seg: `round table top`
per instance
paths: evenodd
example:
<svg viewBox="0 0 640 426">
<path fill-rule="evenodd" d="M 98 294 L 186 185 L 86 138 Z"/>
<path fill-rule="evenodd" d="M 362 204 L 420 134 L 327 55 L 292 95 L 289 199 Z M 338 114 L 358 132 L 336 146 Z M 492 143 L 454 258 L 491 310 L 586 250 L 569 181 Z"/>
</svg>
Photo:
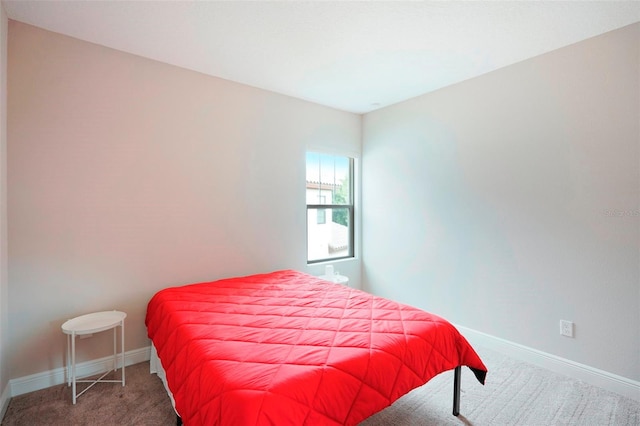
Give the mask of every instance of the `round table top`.
<svg viewBox="0 0 640 426">
<path fill-rule="evenodd" d="M 74 334 L 78 335 L 95 333 L 113 328 L 118 325 L 126 318 L 127 314 L 123 312 L 113 310 L 115 311 L 108 311 L 96 312 L 87 314 L 73 318 L 63 323 L 61 327 L 63 332 L 66 334 Z"/>
</svg>

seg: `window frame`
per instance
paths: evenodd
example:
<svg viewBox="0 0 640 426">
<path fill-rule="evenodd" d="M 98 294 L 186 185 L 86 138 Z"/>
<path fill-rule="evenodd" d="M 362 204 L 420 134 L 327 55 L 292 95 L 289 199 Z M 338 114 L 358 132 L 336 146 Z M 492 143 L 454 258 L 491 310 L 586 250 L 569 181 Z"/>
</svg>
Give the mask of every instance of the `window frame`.
<svg viewBox="0 0 640 426">
<path fill-rule="evenodd" d="M 306 204 L 306 249 L 307 265 L 346 259 L 351 259 L 355 258 L 355 195 L 354 191 L 355 187 L 355 159 L 349 155 L 329 154 L 338 157 L 348 158 L 349 167 L 349 197 L 347 204 Z M 348 249 L 346 255 L 337 257 L 329 257 L 311 260 L 309 258 L 309 210 L 314 210 L 327 209 L 346 209 L 348 218 Z M 313 152 L 313 153 L 322 154 L 321 152 L 313 151 L 306 151 L 306 153 Z M 306 171 L 306 162 L 305 169 Z M 306 185 L 306 176 L 305 183 Z"/>
</svg>

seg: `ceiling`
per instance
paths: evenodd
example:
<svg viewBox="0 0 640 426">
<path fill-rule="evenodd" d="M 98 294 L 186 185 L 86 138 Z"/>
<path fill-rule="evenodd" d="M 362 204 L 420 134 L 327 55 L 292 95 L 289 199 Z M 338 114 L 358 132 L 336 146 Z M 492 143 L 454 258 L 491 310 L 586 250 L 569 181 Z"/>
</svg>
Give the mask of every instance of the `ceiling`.
<svg viewBox="0 0 640 426">
<path fill-rule="evenodd" d="M 49 1 L 2 0 L 9 18 L 73 37 L 192 70 L 356 113 L 364 113 L 459 82 L 629 24 L 640 21 L 640 1 L 478 1 L 474 2 L 440 1 L 407 2 L 401 1 L 257 1 Z"/>
</svg>

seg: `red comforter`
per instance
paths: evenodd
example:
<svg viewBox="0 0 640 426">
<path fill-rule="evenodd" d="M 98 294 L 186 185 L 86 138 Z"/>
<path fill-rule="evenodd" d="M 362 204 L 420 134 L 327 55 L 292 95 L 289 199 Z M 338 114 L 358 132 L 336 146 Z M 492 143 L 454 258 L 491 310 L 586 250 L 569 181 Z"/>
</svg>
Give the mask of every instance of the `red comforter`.
<svg viewBox="0 0 640 426">
<path fill-rule="evenodd" d="M 168 385 L 174 397 L 176 409 L 186 425 L 354 425 L 391 404 L 397 399 L 441 372 L 463 365 L 471 367 L 479 381 L 484 382 L 486 368 L 473 349 L 451 324 L 439 317 L 409 306 L 293 271 L 278 272 L 164 289 L 156 294 L 148 304 L 146 326 L 166 372 Z"/>
</svg>

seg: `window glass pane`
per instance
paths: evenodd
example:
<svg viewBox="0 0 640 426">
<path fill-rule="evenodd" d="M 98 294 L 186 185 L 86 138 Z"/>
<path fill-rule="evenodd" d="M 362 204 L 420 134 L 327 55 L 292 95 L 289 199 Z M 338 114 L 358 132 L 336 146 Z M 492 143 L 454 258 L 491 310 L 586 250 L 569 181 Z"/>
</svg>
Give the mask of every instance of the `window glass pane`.
<svg viewBox="0 0 640 426">
<path fill-rule="evenodd" d="M 306 174 L 307 196 L 307 204 L 334 204 L 349 205 L 351 202 L 351 197 L 350 190 L 351 186 L 350 179 L 350 169 L 351 161 L 348 157 L 344 157 L 308 152 L 306 158 Z"/>
<path fill-rule="evenodd" d="M 308 252 L 308 261 L 314 261 L 322 259 L 340 258 L 349 256 L 351 252 L 350 247 L 351 233 L 349 223 L 349 208 L 344 208 L 322 209 L 308 208 L 307 228 Z M 324 222 L 318 219 L 320 215 L 324 215 Z"/>
</svg>

